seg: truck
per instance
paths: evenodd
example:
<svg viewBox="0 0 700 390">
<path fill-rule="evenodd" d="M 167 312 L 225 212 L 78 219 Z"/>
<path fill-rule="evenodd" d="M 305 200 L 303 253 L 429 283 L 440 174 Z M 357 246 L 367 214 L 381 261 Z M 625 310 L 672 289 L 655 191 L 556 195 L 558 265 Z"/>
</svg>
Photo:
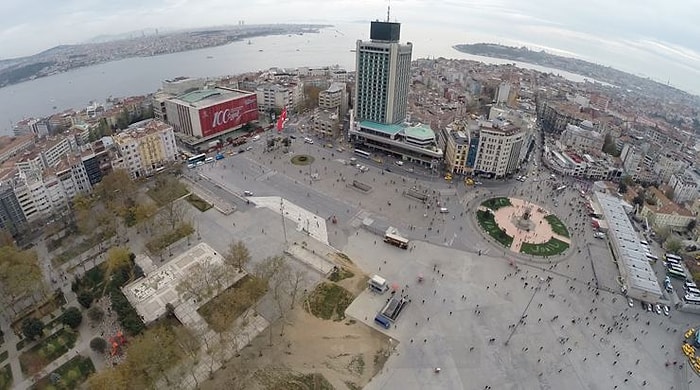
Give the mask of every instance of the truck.
<svg viewBox="0 0 700 390">
<path fill-rule="evenodd" d="M 368 281 L 368 286 L 370 290 L 377 293 L 382 294 L 388 290 L 389 286 L 387 283 L 386 279 L 380 276 L 375 274 L 376 275 L 372 275 Z"/>
</svg>

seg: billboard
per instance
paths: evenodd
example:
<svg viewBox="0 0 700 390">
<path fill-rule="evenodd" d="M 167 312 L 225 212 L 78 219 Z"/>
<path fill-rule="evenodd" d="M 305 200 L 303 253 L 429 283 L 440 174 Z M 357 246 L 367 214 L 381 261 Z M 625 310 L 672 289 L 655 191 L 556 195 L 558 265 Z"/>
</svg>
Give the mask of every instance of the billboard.
<svg viewBox="0 0 700 390">
<path fill-rule="evenodd" d="M 255 95 L 247 95 L 249 96 L 240 97 L 211 106 L 199 110 L 199 117 L 203 138 L 223 131 L 228 130 L 258 119 L 257 99 Z"/>
</svg>

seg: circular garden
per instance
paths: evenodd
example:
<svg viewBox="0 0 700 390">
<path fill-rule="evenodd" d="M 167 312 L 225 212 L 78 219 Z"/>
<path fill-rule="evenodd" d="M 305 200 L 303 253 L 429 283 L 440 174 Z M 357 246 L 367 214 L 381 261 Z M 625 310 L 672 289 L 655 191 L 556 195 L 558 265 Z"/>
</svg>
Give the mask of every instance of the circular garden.
<svg viewBox="0 0 700 390">
<path fill-rule="evenodd" d="M 291 163 L 295 165 L 304 166 L 312 164 L 315 160 L 313 156 L 305 155 L 296 155 L 291 158 Z"/>
<path fill-rule="evenodd" d="M 477 221 L 482 230 L 503 246 L 514 252 L 535 256 L 546 257 L 557 255 L 566 251 L 571 245 L 570 233 L 567 228 L 559 218 L 540 206 L 518 198 L 496 197 L 487 200 L 481 203 L 476 212 Z"/>
</svg>

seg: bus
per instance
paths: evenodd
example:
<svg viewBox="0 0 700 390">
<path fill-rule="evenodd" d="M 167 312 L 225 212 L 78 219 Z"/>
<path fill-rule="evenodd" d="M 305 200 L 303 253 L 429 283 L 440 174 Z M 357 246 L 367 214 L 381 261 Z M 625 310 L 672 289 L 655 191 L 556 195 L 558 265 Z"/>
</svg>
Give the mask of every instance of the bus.
<svg viewBox="0 0 700 390">
<path fill-rule="evenodd" d="M 700 297 L 690 294 L 686 294 L 684 297 L 684 299 L 687 303 L 696 304 L 700 304 Z"/>
<path fill-rule="evenodd" d="M 384 240 L 387 243 L 398 247 L 402 249 L 407 249 L 409 240 L 397 235 L 389 233 L 386 233 Z"/>
<path fill-rule="evenodd" d="M 656 263 L 658 261 L 658 257 L 652 254 L 648 253 L 647 252 L 646 256 L 649 261 L 653 263 Z"/>
<path fill-rule="evenodd" d="M 675 269 L 668 269 L 667 271 L 667 275 L 678 279 L 684 280 L 686 279 L 686 275 L 685 273 Z"/>
<path fill-rule="evenodd" d="M 560 192 L 567 188 L 567 187 L 568 186 L 564 185 L 562 186 L 561 186 L 557 188 L 556 189 L 557 192 Z"/>
<path fill-rule="evenodd" d="M 683 259 L 680 256 L 669 253 L 666 253 L 665 255 L 666 259 L 672 259 L 677 261 L 679 262 Z"/>
<path fill-rule="evenodd" d="M 361 150 L 362 149 L 355 149 L 354 152 L 356 154 L 366 158 L 370 158 L 371 156 L 371 154 L 369 152 Z"/>
<path fill-rule="evenodd" d="M 202 153 L 203 154 L 196 155 L 192 157 L 188 158 L 187 162 L 188 166 L 191 165 L 201 165 L 200 162 L 203 164 L 206 158 L 206 154 Z"/>
</svg>

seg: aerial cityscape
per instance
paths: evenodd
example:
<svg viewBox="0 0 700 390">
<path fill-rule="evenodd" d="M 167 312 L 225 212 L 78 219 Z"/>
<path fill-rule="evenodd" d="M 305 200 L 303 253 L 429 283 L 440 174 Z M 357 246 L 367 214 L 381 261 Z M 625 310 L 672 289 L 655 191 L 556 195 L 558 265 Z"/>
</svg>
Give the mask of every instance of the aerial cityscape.
<svg viewBox="0 0 700 390">
<path fill-rule="evenodd" d="M 185 74 L 159 79 L 160 87 L 144 95 L 86 98 L 84 106 L 29 116 L 12 123 L 12 135 L 0 135 L 0 390 L 11 389 L 564 389 L 695 389 L 700 387 L 700 196 L 699 97 L 683 88 L 552 51 L 465 40 L 449 44 L 456 56 L 416 56 L 419 43 L 404 39 L 410 24 L 396 21 L 389 6 L 384 17 L 364 24 L 364 31 L 346 51 L 355 65 L 348 67 L 329 57 L 326 63 L 276 67 L 203 77 Z M 36 55 L 0 60 L 0 89 L 132 57 L 154 57 L 238 43 L 260 56 L 316 49 L 287 38 L 328 33 L 335 39 L 346 32 L 328 23 L 251 24 L 241 20 L 234 26 L 113 35 L 88 43 L 62 45 Z M 254 42 L 274 36 L 279 53 Z M 199 52 L 197 62 L 221 60 Z"/>
</svg>

